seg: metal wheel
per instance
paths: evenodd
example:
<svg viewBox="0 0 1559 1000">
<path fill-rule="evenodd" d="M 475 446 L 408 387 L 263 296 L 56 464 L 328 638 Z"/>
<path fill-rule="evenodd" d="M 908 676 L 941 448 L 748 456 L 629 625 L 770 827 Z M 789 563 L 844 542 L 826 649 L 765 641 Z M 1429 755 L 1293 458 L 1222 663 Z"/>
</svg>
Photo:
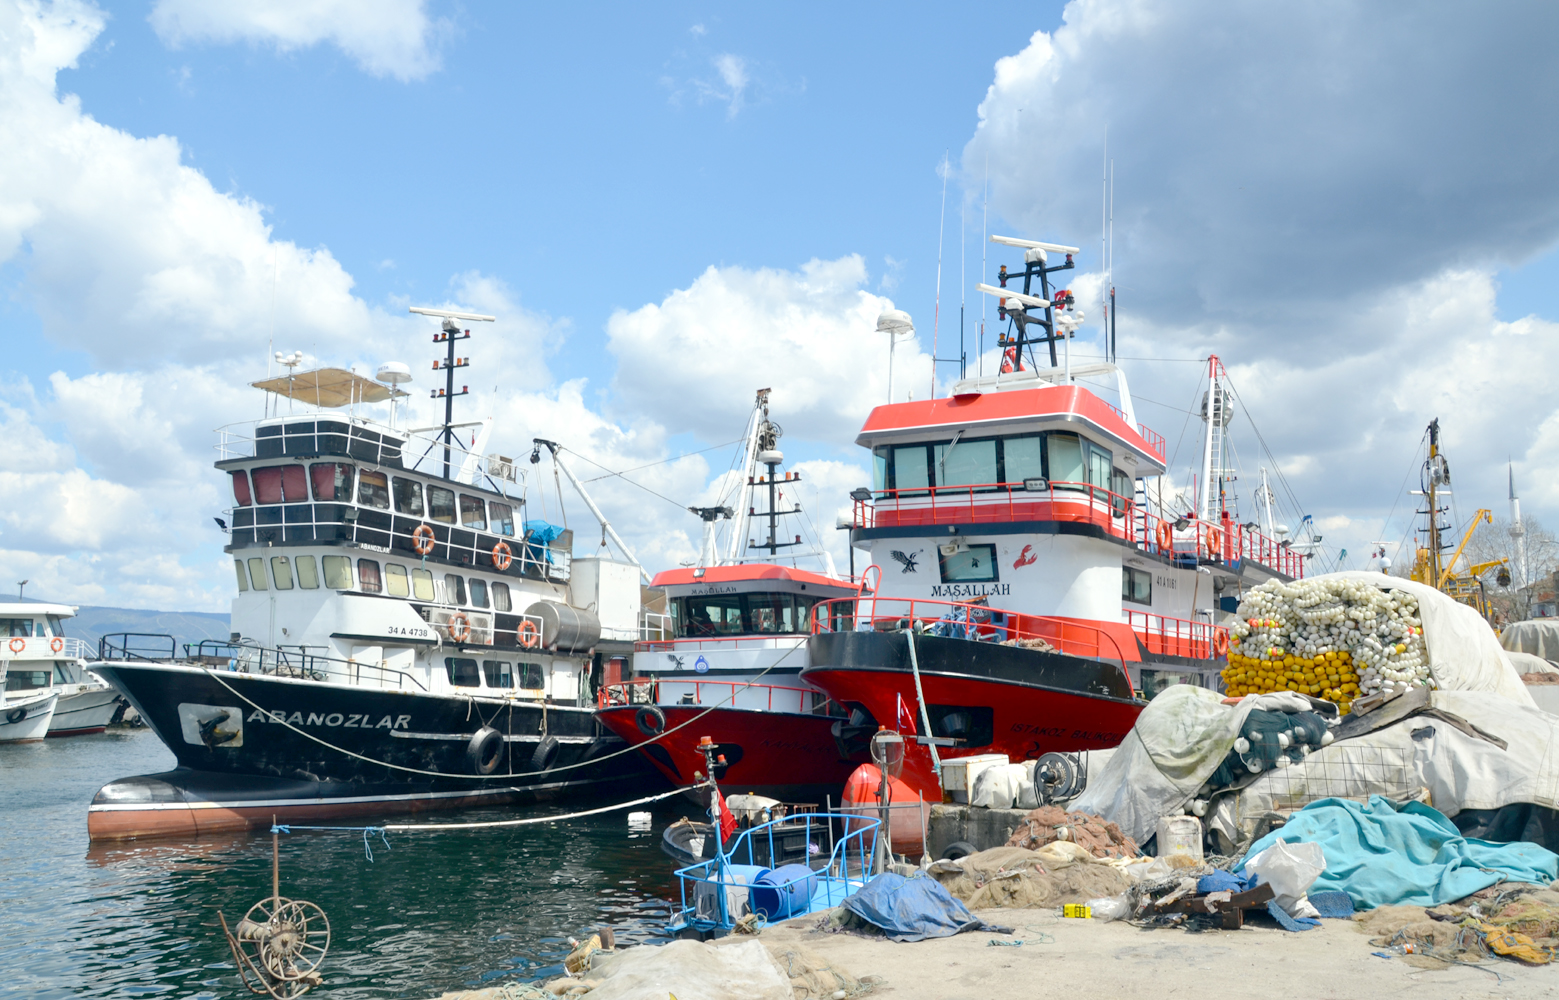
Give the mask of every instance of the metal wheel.
<svg viewBox="0 0 1559 1000">
<path fill-rule="evenodd" d="M 272 897 L 255 904 L 238 924 L 234 942 L 242 973 L 245 965 L 254 973 L 264 991 L 280 1000 L 292 1000 L 321 982 L 318 969 L 330 944 L 330 926 L 324 912 L 313 902 Z"/>
</svg>

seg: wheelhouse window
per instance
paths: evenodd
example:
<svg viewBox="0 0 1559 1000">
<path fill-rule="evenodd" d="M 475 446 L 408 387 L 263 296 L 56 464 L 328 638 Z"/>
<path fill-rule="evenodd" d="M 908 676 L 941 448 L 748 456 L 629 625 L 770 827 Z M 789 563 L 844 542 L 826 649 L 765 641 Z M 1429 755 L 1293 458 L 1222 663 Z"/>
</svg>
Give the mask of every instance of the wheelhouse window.
<svg viewBox="0 0 1559 1000">
<path fill-rule="evenodd" d="M 445 588 L 445 601 L 452 604 L 465 605 L 467 601 L 465 579 L 461 576 L 454 574 L 446 574 L 444 578 Z"/>
<path fill-rule="evenodd" d="M 409 577 L 406 566 L 395 564 L 388 564 L 384 567 L 386 590 L 389 595 L 395 597 L 408 597 L 410 593 Z"/>
<path fill-rule="evenodd" d="M 469 582 L 469 593 L 471 606 L 479 608 L 489 608 L 487 582 L 477 578 L 472 578 Z"/>
<path fill-rule="evenodd" d="M 744 630 L 741 595 L 706 595 L 686 598 L 687 612 L 685 637 L 700 637 L 741 634 Z"/>
<path fill-rule="evenodd" d="M 322 559 L 326 588 L 334 590 L 348 590 L 353 588 L 354 582 L 350 558 L 345 556 L 326 556 Z"/>
<path fill-rule="evenodd" d="M 480 672 L 477 661 L 473 659 L 453 657 L 445 657 L 446 672 L 451 685 L 462 687 L 480 687 Z"/>
<path fill-rule="evenodd" d="M 401 477 L 393 477 L 393 496 L 395 510 L 399 513 L 415 517 L 423 517 L 422 484 L 418 481 Z"/>
<path fill-rule="evenodd" d="M 513 514 L 513 509 L 511 505 L 494 501 L 489 501 L 488 505 L 490 513 L 491 530 L 495 533 L 511 537 L 515 534 Z"/>
<path fill-rule="evenodd" d="M 939 553 L 939 566 L 942 582 L 993 582 L 998 580 L 994 544 L 974 544 L 951 555 Z"/>
<path fill-rule="evenodd" d="M 494 610 L 501 612 L 510 612 L 512 608 L 510 589 L 508 583 L 496 582 L 491 585 Z"/>
<path fill-rule="evenodd" d="M 352 476 L 354 467 L 348 464 L 338 463 L 315 463 L 309 467 L 315 501 L 340 502 L 350 502 L 352 494 Z"/>
<path fill-rule="evenodd" d="M 749 631 L 756 633 L 796 633 L 796 610 L 793 595 L 787 593 L 743 594 L 747 607 Z"/>
<path fill-rule="evenodd" d="M 1084 458 L 1083 442 L 1076 434 L 1053 433 L 1046 436 L 1048 469 L 1048 479 L 1059 488 L 1075 488 L 1074 484 L 1087 483 L 1087 468 Z"/>
<path fill-rule="evenodd" d="M 255 557 L 247 559 L 249 573 L 254 591 L 260 591 L 268 590 L 266 572 L 263 558 Z"/>
<path fill-rule="evenodd" d="M 1088 482 L 1092 485 L 1106 489 L 1110 488 L 1112 481 L 1111 477 L 1113 456 L 1110 452 L 1099 447 L 1087 441 L 1088 461 Z"/>
<path fill-rule="evenodd" d="M 267 467 L 252 470 L 252 477 L 256 502 L 260 504 L 277 504 L 283 502 L 282 467 Z"/>
<path fill-rule="evenodd" d="M 366 593 L 380 594 L 383 590 L 379 563 L 369 559 L 358 559 L 358 573 L 361 590 Z"/>
<path fill-rule="evenodd" d="M 11 637 L 33 637 L 34 620 L 30 618 L 0 618 L 0 636 Z"/>
<path fill-rule="evenodd" d="M 894 447 L 893 452 L 893 478 L 894 488 L 900 491 L 924 489 L 930 485 L 927 454 L 929 449 L 924 445 Z"/>
<path fill-rule="evenodd" d="M 235 558 L 234 563 L 237 581 L 237 586 L 240 593 L 249 591 L 249 587 L 247 575 L 245 571 L 243 561 Z"/>
<path fill-rule="evenodd" d="M 245 471 L 236 470 L 231 472 L 232 486 L 235 502 L 239 506 L 250 506 L 252 502 L 252 497 L 248 475 Z"/>
<path fill-rule="evenodd" d="M 888 489 L 888 476 L 890 449 L 886 447 L 877 447 L 873 451 L 872 485 L 874 492 L 880 493 Z"/>
<path fill-rule="evenodd" d="M 461 494 L 459 498 L 460 522 L 462 526 L 479 530 L 486 530 L 487 523 L 484 502 L 479 498 L 469 496 Z"/>
<path fill-rule="evenodd" d="M 740 634 L 800 634 L 808 629 L 812 600 L 788 592 L 698 596 L 671 600 L 668 604 L 674 634 L 680 637 L 701 637 Z"/>
<path fill-rule="evenodd" d="M 294 586 L 291 561 L 287 556 L 273 556 L 271 560 L 272 575 L 277 590 L 291 590 Z"/>
<path fill-rule="evenodd" d="M 1003 438 L 1001 442 L 1004 462 L 1003 481 L 1020 488 L 1025 480 L 1045 478 L 1043 455 L 1044 449 L 1044 437 L 1038 434 Z"/>
<path fill-rule="evenodd" d="M 512 668 L 510 663 L 501 661 L 484 661 L 482 665 L 487 687 L 507 689 L 514 687 L 514 677 Z"/>
<path fill-rule="evenodd" d="M 365 506 L 381 509 L 389 509 L 390 505 L 388 478 L 385 473 L 367 470 L 362 470 L 358 477 L 358 503 Z"/>
<path fill-rule="evenodd" d="M 320 581 L 315 557 L 311 555 L 295 556 L 293 562 L 299 585 L 303 589 L 318 589 Z"/>
<path fill-rule="evenodd" d="M 1122 601 L 1147 605 L 1152 605 L 1152 572 L 1127 566 L 1122 569 Z"/>
<path fill-rule="evenodd" d="M 938 485 L 954 487 L 963 486 L 986 486 L 993 488 L 998 479 L 997 442 L 994 438 L 970 441 L 960 440 L 949 445 L 938 444 L 933 447 L 933 458 L 935 478 Z"/>
<path fill-rule="evenodd" d="M 455 493 L 450 490 L 435 486 L 429 486 L 428 493 L 429 519 L 442 523 L 454 524 L 456 520 L 456 510 Z"/>
<path fill-rule="evenodd" d="M 431 571 L 414 567 L 411 571 L 411 582 L 415 599 L 425 601 L 433 601 L 435 597 L 435 590 L 433 577 Z"/>
</svg>

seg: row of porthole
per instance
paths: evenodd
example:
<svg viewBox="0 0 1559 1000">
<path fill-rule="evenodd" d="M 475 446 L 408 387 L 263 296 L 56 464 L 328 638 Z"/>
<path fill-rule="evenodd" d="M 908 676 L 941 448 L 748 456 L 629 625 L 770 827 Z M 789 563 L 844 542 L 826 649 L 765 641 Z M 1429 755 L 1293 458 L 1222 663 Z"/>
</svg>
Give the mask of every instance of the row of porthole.
<svg viewBox="0 0 1559 1000">
<path fill-rule="evenodd" d="M 355 590 L 373 594 L 386 593 L 390 596 L 507 612 L 514 609 L 509 584 L 451 573 L 444 575 L 444 595 L 439 599 L 432 571 L 388 562 L 382 568 L 378 560 L 358 558 L 355 575 L 350 556 L 325 555 L 317 562 L 313 555 L 270 556 L 270 571 L 268 575 L 264 556 L 233 560 L 239 592 L 268 590 L 317 589 L 322 585 L 329 590 Z"/>
</svg>

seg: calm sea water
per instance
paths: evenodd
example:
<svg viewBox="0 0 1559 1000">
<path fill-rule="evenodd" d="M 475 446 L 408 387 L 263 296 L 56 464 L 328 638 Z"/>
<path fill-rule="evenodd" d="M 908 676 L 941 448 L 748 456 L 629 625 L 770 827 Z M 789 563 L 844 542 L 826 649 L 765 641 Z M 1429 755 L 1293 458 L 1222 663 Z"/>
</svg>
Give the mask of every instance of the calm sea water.
<svg viewBox="0 0 1559 1000">
<path fill-rule="evenodd" d="M 673 861 L 658 848 L 662 826 L 694 808 L 675 799 L 660 803 L 653 834 L 629 835 L 624 813 L 531 828 L 391 835 L 389 851 L 376 839 L 370 864 L 359 833 L 296 833 L 280 837 L 282 895 L 316 902 L 329 918 L 333 936 L 323 969 L 327 989 L 317 992 L 334 1000 L 437 997 L 441 992 L 560 974 L 569 936 L 610 925 L 620 941 L 659 941 L 671 908 Z M 217 920 L 219 910 L 231 924 L 270 892 L 271 838 L 268 833 L 88 846 L 85 808 L 98 787 L 118 777 L 170 769 L 175 761 L 154 735 L 144 730 L 0 746 L 0 995 L 57 998 L 162 996 L 203 1000 L 245 997 Z M 442 815 L 467 819 L 515 818 L 521 811 L 486 810 Z M 578 805 L 524 808 L 562 813 Z"/>
</svg>

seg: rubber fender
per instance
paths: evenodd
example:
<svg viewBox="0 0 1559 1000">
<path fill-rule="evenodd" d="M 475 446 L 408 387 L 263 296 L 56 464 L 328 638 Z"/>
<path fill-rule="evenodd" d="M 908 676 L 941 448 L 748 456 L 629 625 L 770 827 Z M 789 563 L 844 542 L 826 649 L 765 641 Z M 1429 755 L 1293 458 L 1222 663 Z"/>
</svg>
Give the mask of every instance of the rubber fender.
<svg viewBox="0 0 1559 1000">
<path fill-rule="evenodd" d="M 502 733 L 490 726 L 484 726 L 471 736 L 466 751 L 467 766 L 471 773 L 479 775 L 489 775 L 495 771 L 503 758 L 503 742 Z"/>
<path fill-rule="evenodd" d="M 530 763 L 532 771 L 544 771 L 551 767 L 555 760 L 559 749 L 561 745 L 556 738 L 549 735 L 542 737 L 532 756 Z"/>
<path fill-rule="evenodd" d="M 26 719 L 28 715 L 28 708 L 24 706 L 14 709 L 8 713 L 6 718 L 9 723 L 14 724 L 18 723 Z"/>
<path fill-rule="evenodd" d="M 955 861 L 978 852 L 976 847 L 968 842 L 958 841 L 949 845 L 941 852 L 942 859 Z"/>
<path fill-rule="evenodd" d="M 664 713 L 658 706 L 640 706 L 635 715 L 635 722 L 640 731 L 647 736 L 656 736 L 665 731 L 666 721 Z"/>
</svg>

